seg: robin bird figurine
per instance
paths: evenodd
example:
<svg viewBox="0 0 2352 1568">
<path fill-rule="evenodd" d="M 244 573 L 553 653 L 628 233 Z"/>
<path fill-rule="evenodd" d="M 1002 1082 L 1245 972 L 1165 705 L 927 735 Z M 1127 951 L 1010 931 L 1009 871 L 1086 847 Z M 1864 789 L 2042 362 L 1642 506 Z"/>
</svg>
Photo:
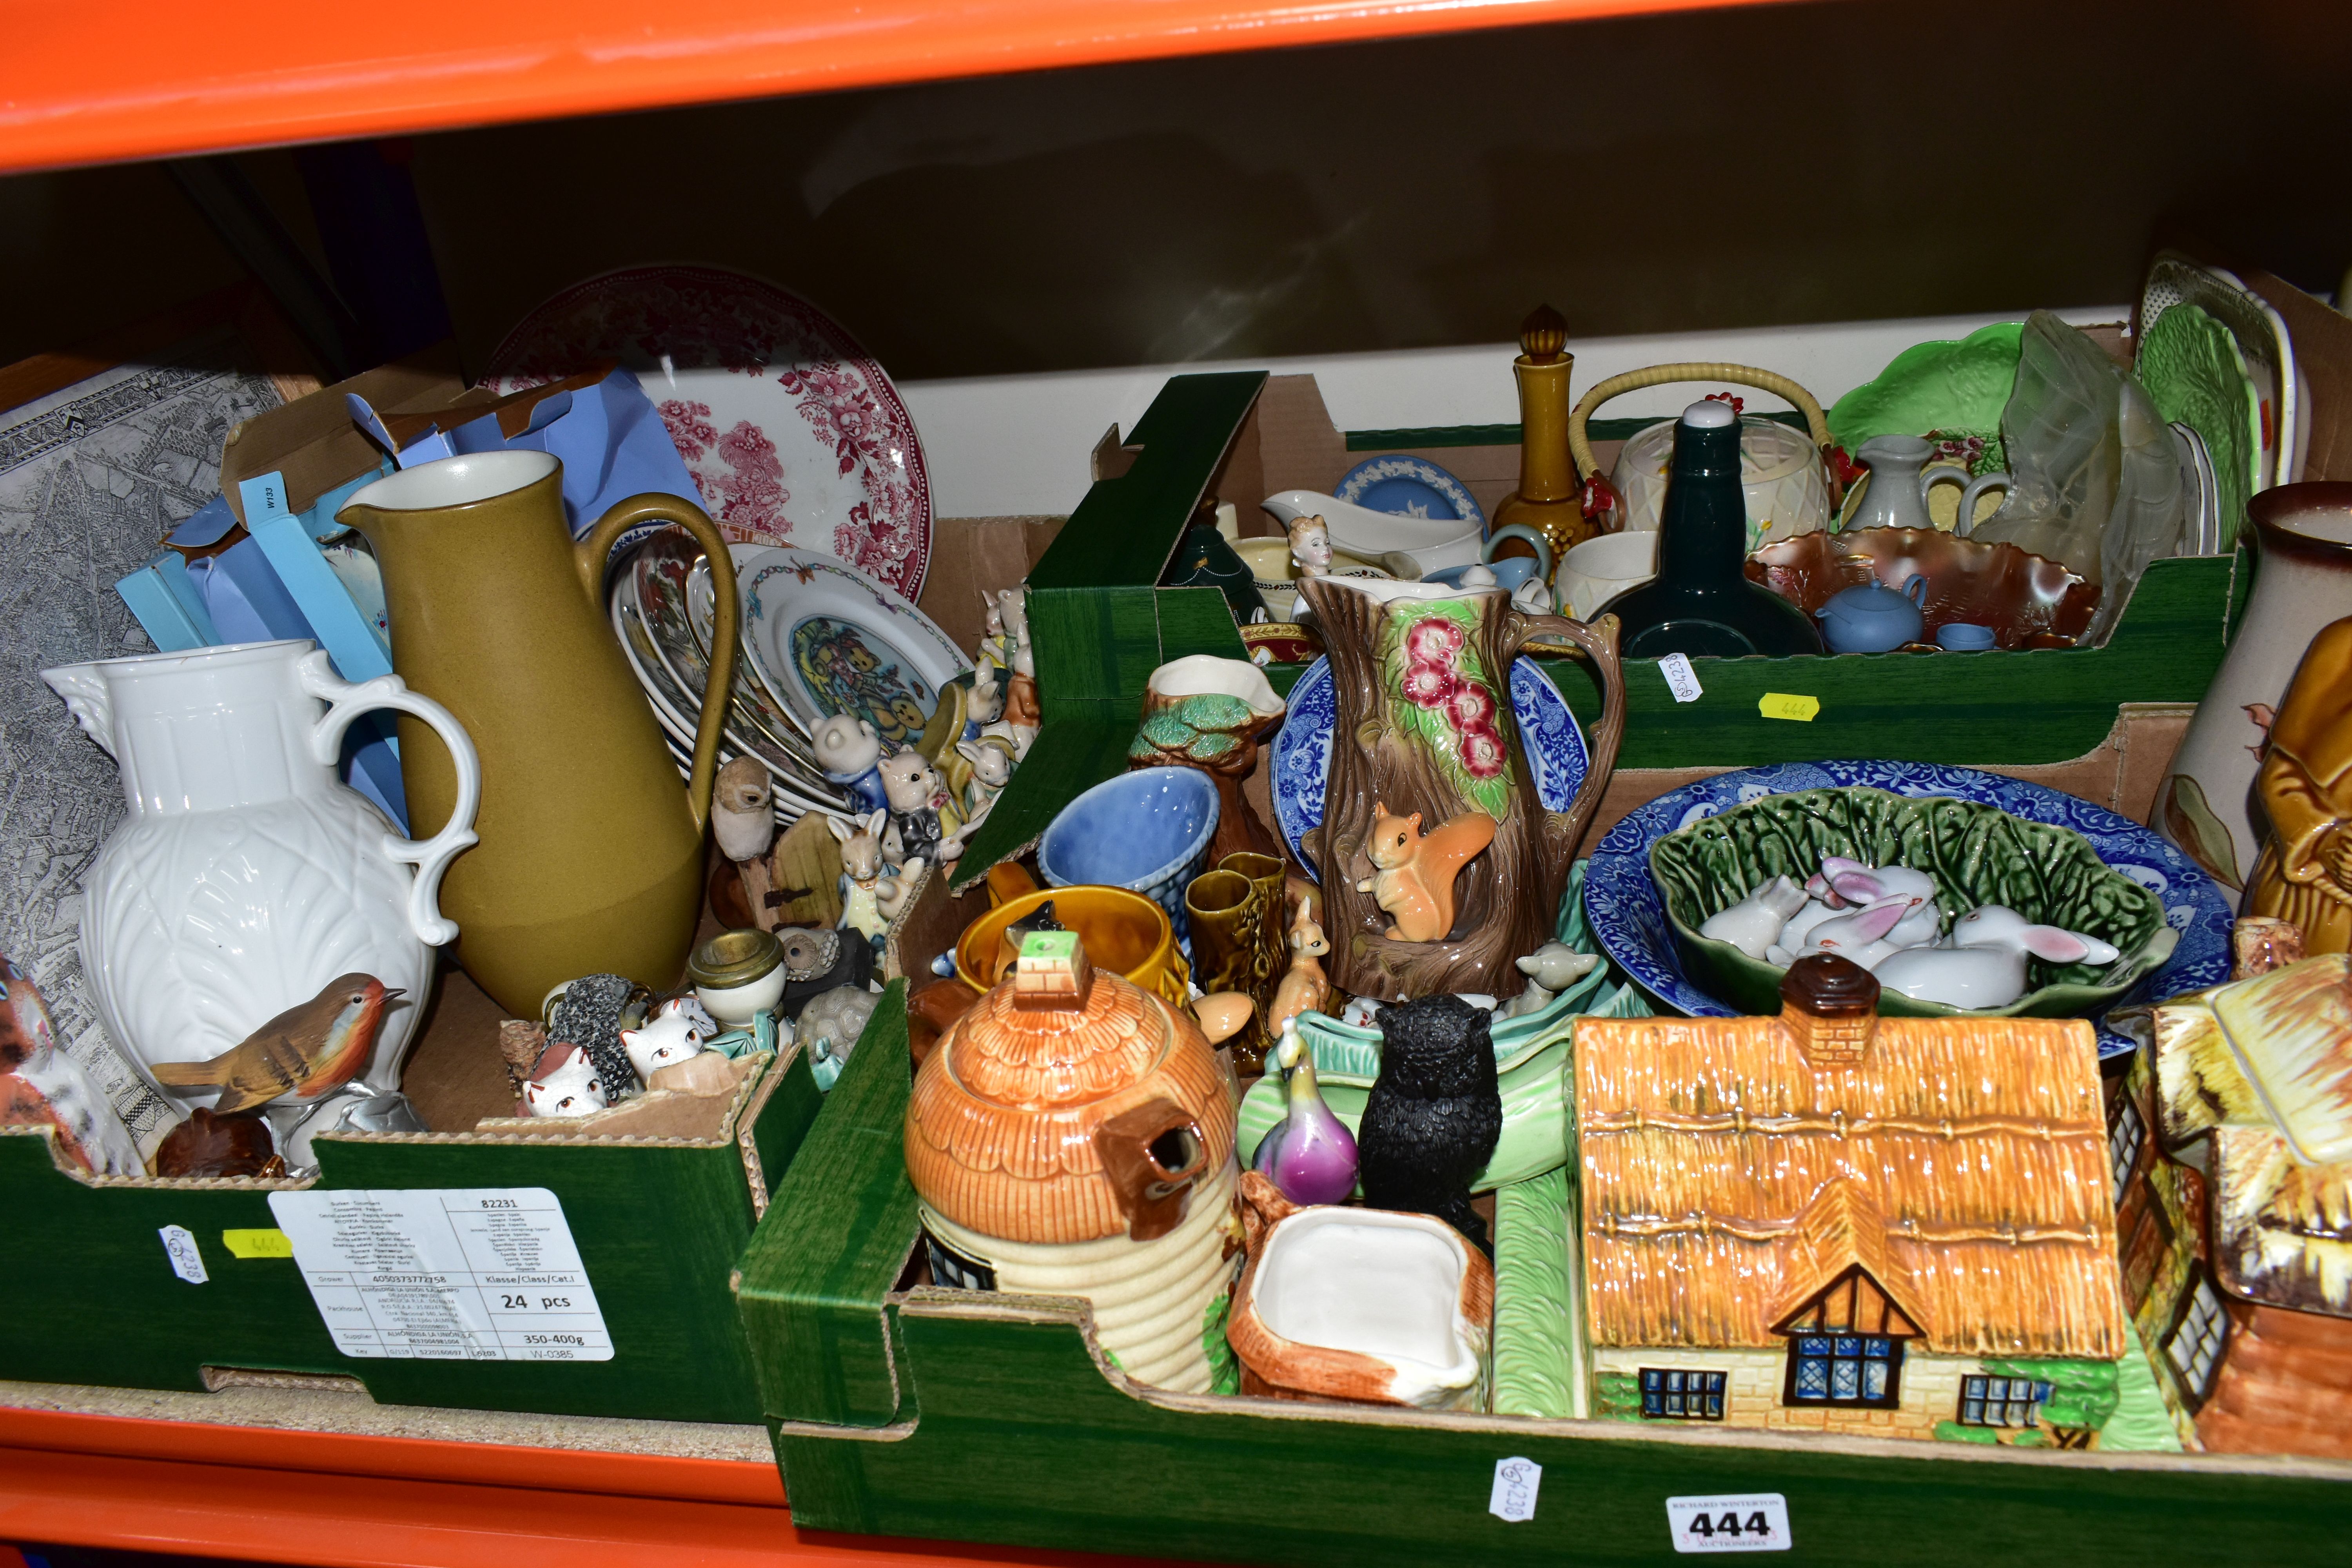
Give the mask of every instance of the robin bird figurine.
<svg viewBox="0 0 2352 1568">
<path fill-rule="evenodd" d="M 168 1088 L 193 1089 L 219 1085 L 220 1092 L 213 1109 L 216 1115 L 231 1115 L 291 1094 L 311 1100 L 352 1079 L 366 1063 L 385 1008 L 404 992 L 387 988 L 373 976 L 354 973 L 339 976 L 312 999 L 276 1016 L 238 1046 L 207 1061 L 156 1064 L 151 1069 L 156 1080 Z"/>
</svg>

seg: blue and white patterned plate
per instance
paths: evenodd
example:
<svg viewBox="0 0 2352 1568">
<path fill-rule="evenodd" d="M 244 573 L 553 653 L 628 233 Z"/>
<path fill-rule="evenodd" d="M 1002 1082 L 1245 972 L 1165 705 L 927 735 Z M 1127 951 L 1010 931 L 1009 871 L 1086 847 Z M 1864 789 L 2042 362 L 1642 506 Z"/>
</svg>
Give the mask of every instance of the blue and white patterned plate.
<svg viewBox="0 0 2352 1568">
<path fill-rule="evenodd" d="M 1720 774 L 1664 795 L 1621 819 L 1591 853 L 1583 891 L 1587 921 L 1607 956 L 1668 1007 L 1692 1016 L 1729 1016 L 1735 1013 L 1685 980 L 1671 925 L 1649 866 L 1650 847 L 1671 831 L 1766 795 L 1827 787 L 1863 786 L 1912 797 L 1951 797 L 1987 803 L 2026 820 L 2065 826 L 2084 836 L 2105 863 L 2155 892 L 2180 938 L 2168 963 L 2117 1001 L 2116 1006 L 2152 1002 L 2220 984 L 2229 978 L 2231 909 L 2214 882 L 2155 833 L 2106 809 L 2046 787 L 1969 769 L 1916 763 L 1838 761 L 1752 768 Z M 2133 1048 L 2130 1040 L 2098 1022 L 2100 1055 L 2109 1058 Z"/>
<path fill-rule="evenodd" d="M 1336 699 L 1328 658 L 1318 658 L 1302 673 L 1288 695 L 1286 715 L 1272 743 L 1271 793 L 1278 826 L 1293 855 L 1312 872 L 1316 866 L 1302 847 L 1305 833 L 1321 825 L 1336 711 Z M 1523 656 L 1515 661 L 1510 679 L 1512 702 L 1524 750 L 1534 772 L 1539 799 L 1547 811 L 1567 812 L 1584 778 L 1589 761 L 1585 740 L 1568 703 L 1533 659 Z"/>
<path fill-rule="evenodd" d="M 1475 522 L 1483 534 L 1487 519 L 1465 485 L 1449 471 L 1423 458 L 1402 455 L 1382 455 L 1360 463 L 1344 477 L 1332 493 L 1339 500 L 1387 514 L 1435 519 L 1456 519 Z"/>
</svg>

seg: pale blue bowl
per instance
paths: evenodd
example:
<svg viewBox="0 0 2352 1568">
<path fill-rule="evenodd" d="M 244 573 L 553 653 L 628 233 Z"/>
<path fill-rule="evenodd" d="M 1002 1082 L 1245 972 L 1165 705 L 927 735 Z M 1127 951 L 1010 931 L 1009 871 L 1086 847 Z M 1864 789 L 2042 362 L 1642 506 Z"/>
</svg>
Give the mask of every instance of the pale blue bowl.
<svg viewBox="0 0 2352 1568">
<path fill-rule="evenodd" d="M 1206 773 L 1188 767 L 1161 766 L 1130 771 L 1091 788 L 1072 800 L 1046 828 L 1039 843 L 1038 864 L 1046 881 L 1053 886 L 1105 885 L 1135 890 L 1150 898 L 1167 911 L 1189 962 L 1191 954 L 1184 890 L 1202 868 L 1220 813 L 1215 784 Z"/>
</svg>

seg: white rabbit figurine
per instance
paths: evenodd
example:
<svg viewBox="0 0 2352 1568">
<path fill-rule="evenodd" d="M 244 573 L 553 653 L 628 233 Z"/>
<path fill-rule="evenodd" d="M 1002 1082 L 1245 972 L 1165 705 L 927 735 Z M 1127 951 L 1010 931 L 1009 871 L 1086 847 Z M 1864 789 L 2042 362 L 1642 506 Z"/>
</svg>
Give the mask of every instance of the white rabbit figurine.
<svg viewBox="0 0 2352 1568">
<path fill-rule="evenodd" d="M 2001 906 L 1987 905 L 1956 921 L 1946 946 L 1911 948 L 1886 958 L 1874 971 L 1883 987 L 1915 999 L 1969 1009 L 2000 1008 L 2016 1001 L 2026 990 L 2029 955 L 2055 963 L 2111 963 L 2120 955 L 2117 948 L 2098 939 L 2053 926 L 2028 922 L 2020 913 Z"/>
<path fill-rule="evenodd" d="M 1834 952 L 1874 972 L 1878 964 L 1900 950 L 1886 936 L 1911 910 L 1909 900 L 1898 895 L 1821 921 L 1808 931 L 1799 950 L 1792 952 L 1778 944 L 1767 951 L 1767 961 L 1784 965 L 1811 952 Z"/>
<path fill-rule="evenodd" d="M 1902 866 L 1874 868 L 1855 859 L 1832 856 L 1824 858 L 1821 874 L 1839 897 L 1848 903 L 1863 905 L 1898 896 L 1907 899 L 1911 910 L 1889 934 L 1887 940 L 1898 947 L 1906 948 L 1935 942 L 1941 933 L 1942 922 L 1936 881 L 1925 873 Z"/>
<path fill-rule="evenodd" d="M 1750 958 L 1764 959 L 1769 947 L 1781 941 L 1783 930 L 1790 918 L 1805 906 L 1808 900 L 1803 889 L 1785 876 L 1776 876 L 1772 880 L 1733 905 L 1708 917 L 1698 929 L 1701 937 L 1730 943 Z"/>
</svg>

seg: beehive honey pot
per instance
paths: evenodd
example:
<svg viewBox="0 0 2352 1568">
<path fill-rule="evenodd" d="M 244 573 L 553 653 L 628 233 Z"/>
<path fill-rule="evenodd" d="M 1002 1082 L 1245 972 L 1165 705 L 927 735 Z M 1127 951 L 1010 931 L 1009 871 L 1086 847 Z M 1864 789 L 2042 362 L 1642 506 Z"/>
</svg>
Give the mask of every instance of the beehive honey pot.
<svg viewBox="0 0 2352 1568">
<path fill-rule="evenodd" d="M 905 1124 L 906 1163 L 920 1203 L 935 1279 L 941 1285 L 1085 1298 L 1093 1304 L 1096 1336 L 1106 1353 L 1138 1382 L 1181 1392 L 1234 1392 L 1236 1377 L 1222 1330 L 1235 1264 L 1235 1111 L 1207 1037 L 1191 1018 L 1119 975 L 1092 968 L 1075 932 L 1042 931 L 1027 936 L 1015 964 L 948 1030 L 917 1072 Z"/>
</svg>

